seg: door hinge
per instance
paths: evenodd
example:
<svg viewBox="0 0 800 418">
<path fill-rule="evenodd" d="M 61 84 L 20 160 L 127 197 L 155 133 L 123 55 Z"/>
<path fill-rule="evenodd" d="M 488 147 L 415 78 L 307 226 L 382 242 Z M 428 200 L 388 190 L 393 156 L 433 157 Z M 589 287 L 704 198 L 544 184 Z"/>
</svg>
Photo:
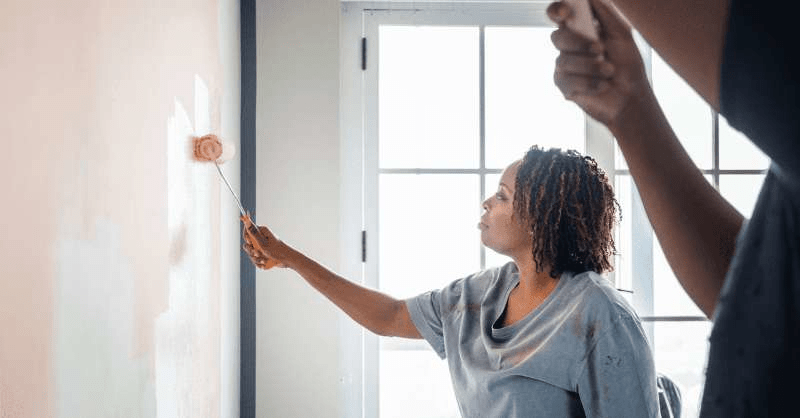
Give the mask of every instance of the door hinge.
<svg viewBox="0 0 800 418">
<path fill-rule="evenodd" d="M 361 44 L 361 66 L 362 70 L 366 70 L 367 50 L 367 39 L 366 37 L 362 37 Z"/>
<path fill-rule="evenodd" d="M 364 230 L 362 230 L 362 262 L 366 262 L 366 231 Z"/>
</svg>

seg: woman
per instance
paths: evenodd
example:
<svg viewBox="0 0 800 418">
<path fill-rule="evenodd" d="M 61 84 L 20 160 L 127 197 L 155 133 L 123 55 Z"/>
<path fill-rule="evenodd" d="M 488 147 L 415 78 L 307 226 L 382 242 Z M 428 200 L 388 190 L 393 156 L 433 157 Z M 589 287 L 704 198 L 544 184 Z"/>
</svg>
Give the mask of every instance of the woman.
<svg viewBox="0 0 800 418">
<path fill-rule="evenodd" d="M 514 260 L 501 267 L 487 269 L 455 281 L 448 286 L 402 301 L 344 280 L 273 236 L 266 227 L 260 227 L 260 239 L 251 230 L 245 230 L 245 249 L 256 265 L 265 267 L 268 257 L 295 271 L 360 324 L 379 335 L 426 339 L 441 358 L 447 359 L 461 414 L 465 417 L 654 417 L 659 416 L 653 360 L 645 336 L 634 310 L 599 273 L 610 270 L 614 247 L 612 235 L 618 205 L 606 176 L 593 159 L 574 152 L 534 147 L 504 170 L 496 194 L 482 202 L 485 210 L 480 223 L 482 244 Z M 255 252 L 251 240 L 258 239 L 265 253 Z"/>
</svg>

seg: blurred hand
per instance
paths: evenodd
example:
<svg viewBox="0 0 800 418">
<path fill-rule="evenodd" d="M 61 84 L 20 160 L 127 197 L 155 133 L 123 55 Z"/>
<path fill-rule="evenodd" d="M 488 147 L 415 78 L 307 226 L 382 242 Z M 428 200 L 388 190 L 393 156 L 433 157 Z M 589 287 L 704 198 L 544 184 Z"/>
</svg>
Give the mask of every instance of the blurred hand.
<svg viewBox="0 0 800 418">
<path fill-rule="evenodd" d="M 646 75 L 644 65 L 632 35 L 631 27 L 614 7 L 603 0 L 589 0 L 599 25 L 600 41 L 590 41 L 565 26 L 565 22 L 570 19 L 572 12 L 568 4 L 558 1 L 550 4 L 547 10 L 548 17 L 560 26 L 551 34 L 551 40 L 561 54 L 557 57 L 554 78 L 555 83 L 567 99 L 574 102 L 593 118 L 609 126 L 614 124 L 635 95 L 645 94 L 651 91 Z"/>
<path fill-rule="evenodd" d="M 268 269 L 275 266 L 280 267 L 286 267 L 280 257 L 284 254 L 282 242 L 276 238 L 266 226 L 256 226 L 250 221 L 249 217 L 242 216 L 244 241 L 243 248 L 250 258 L 254 265 L 262 269 Z"/>
</svg>

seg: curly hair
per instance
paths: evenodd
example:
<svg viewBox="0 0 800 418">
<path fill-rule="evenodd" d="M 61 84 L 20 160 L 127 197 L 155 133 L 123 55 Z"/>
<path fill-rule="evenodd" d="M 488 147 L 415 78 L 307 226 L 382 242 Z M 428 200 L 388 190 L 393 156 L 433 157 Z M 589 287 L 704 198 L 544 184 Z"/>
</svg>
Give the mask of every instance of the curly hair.
<svg viewBox="0 0 800 418">
<path fill-rule="evenodd" d="M 534 145 L 526 153 L 519 166 L 516 176 L 516 189 L 514 195 L 514 210 L 521 220 L 530 227 L 534 259 L 537 271 L 542 272 L 545 266 L 550 266 L 549 276 L 556 278 L 566 271 L 581 272 L 589 270 L 601 273 L 612 270 L 611 258 L 616 252 L 613 236 L 613 231 L 620 205 L 615 198 L 612 187 L 606 174 L 591 157 L 582 155 L 576 151 L 553 148 L 546 150 Z"/>
</svg>

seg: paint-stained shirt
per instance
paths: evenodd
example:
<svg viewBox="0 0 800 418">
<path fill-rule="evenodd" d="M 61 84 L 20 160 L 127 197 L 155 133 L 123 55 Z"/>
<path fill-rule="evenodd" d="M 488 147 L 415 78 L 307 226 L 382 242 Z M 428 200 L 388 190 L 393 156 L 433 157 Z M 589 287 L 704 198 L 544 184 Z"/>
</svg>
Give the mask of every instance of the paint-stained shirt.
<svg viewBox="0 0 800 418">
<path fill-rule="evenodd" d="M 638 418 L 659 416 L 655 371 L 652 355 L 638 317 L 630 305 L 606 279 L 592 271 L 576 274 L 566 272 L 560 277 L 555 288 L 541 304 L 519 321 L 504 327 L 498 321 L 505 309 L 510 293 L 520 281 L 517 266 L 510 262 L 504 266 L 485 270 L 455 281 L 442 289 L 428 292 L 405 301 L 414 325 L 442 359 L 447 359 L 453 385 L 461 414 L 465 418 L 593 417 Z"/>
</svg>

